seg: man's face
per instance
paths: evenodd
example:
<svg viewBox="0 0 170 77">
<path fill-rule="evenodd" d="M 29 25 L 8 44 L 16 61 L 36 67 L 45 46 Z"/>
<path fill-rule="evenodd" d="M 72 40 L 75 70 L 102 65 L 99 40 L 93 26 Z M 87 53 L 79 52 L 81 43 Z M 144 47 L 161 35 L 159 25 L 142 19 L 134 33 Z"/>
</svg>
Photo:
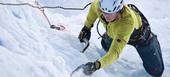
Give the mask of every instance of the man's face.
<svg viewBox="0 0 170 77">
<path fill-rule="evenodd" d="M 108 13 L 102 12 L 104 17 L 105 17 L 105 18 L 107 22 L 111 22 L 115 20 L 118 16 L 118 13 Z"/>
</svg>

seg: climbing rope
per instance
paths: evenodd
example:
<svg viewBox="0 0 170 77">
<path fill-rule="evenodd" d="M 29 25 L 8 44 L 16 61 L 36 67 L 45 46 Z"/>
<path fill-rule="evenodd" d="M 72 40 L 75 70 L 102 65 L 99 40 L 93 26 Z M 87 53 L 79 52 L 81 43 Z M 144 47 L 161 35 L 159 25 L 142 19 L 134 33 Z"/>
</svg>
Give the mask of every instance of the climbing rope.
<svg viewBox="0 0 170 77">
<path fill-rule="evenodd" d="M 90 3 L 86 4 L 83 8 L 67 8 L 60 6 L 51 7 L 47 6 L 43 6 L 42 8 L 50 8 L 48 9 L 58 8 L 66 10 L 84 10 L 92 3 Z"/>
<path fill-rule="evenodd" d="M 35 5 L 28 3 L 21 3 L 17 4 L 16 2 L 16 4 L 12 3 L 1 3 L 0 1 L 0 5 L 4 5 L 13 6 L 28 6 L 39 9 L 42 13 L 46 19 L 48 23 L 50 26 L 50 28 L 62 31 L 63 30 L 66 28 L 62 25 L 56 26 L 57 25 L 52 25 L 49 19 L 45 13 L 44 9 L 54 9 L 59 8 L 65 10 L 84 10 L 92 3 L 89 3 L 82 8 L 68 8 L 60 6 L 51 7 L 49 6 L 42 6 L 38 3 L 39 2 L 35 0 L 35 4 L 37 5 Z"/>
</svg>

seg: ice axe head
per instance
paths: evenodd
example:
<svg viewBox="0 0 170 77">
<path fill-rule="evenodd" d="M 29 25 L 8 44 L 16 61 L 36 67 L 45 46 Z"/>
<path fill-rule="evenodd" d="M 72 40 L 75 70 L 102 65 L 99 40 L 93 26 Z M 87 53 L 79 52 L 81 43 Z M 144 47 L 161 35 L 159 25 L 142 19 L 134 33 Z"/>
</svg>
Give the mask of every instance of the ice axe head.
<svg viewBox="0 0 170 77">
<path fill-rule="evenodd" d="M 83 53 L 85 52 L 85 51 L 89 46 L 89 41 L 85 38 L 84 37 L 83 41 L 85 44 L 85 46 L 82 51 L 79 51 Z"/>
</svg>

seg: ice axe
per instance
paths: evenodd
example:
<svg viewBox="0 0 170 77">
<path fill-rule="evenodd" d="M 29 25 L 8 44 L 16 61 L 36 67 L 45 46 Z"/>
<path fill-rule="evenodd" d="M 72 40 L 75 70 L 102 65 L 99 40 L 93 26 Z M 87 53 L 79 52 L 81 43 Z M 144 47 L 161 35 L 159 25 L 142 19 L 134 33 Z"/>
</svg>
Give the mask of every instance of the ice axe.
<svg viewBox="0 0 170 77">
<path fill-rule="evenodd" d="M 85 48 L 84 46 L 83 50 L 79 51 L 82 53 L 86 52 L 85 51 L 89 46 L 89 39 L 88 41 L 85 37 L 83 40 L 83 43 L 85 43 Z"/>
<path fill-rule="evenodd" d="M 95 68 L 97 70 L 95 67 L 92 67 L 86 64 L 82 64 L 80 65 L 75 69 L 71 72 L 70 77 L 76 76 L 77 77 L 77 75 L 79 75 L 83 76 L 81 75 L 86 76 L 91 76 L 92 74 L 95 70 L 93 69 L 92 71 L 91 68 Z M 90 70 L 89 71 L 89 69 L 90 69 Z M 76 72 L 77 72 L 77 73 L 76 74 Z"/>
<path fill-rule="evenodd" d="M 84 67 L 84 64 L 83 64 L 79 66 L 74 70 L 72 72 L 70 75 L 70 77 L 72 77 L 74 73 L 78 71 Z"/>
</svg>

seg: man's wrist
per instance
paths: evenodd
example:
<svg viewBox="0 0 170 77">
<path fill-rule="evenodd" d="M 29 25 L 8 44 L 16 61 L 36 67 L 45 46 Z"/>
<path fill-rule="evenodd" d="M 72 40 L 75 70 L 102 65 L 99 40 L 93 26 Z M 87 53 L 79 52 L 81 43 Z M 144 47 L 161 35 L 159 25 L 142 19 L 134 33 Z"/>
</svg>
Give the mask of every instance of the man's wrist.
<svg viewBox="0 0 170 77">
<path fill-rule="evenodd" d="M 101 65 L 100 61 L 96 61 L 95 64 L 95 66 L 97 70 L 100 69 Z"/>
</svg>

